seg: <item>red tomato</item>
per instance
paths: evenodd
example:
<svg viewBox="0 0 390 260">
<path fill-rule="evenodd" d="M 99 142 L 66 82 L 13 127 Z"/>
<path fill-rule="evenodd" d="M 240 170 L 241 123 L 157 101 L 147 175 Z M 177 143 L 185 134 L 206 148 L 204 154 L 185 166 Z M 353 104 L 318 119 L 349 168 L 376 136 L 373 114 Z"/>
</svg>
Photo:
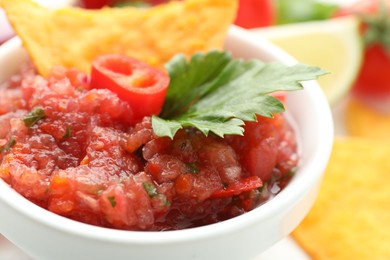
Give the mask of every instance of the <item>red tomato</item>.
<svg viewBox="0 0 390 260">
<path fill-rule="evenodd" d="M 274 125 L 266 121 L 270 121 L 273 119 L 263 118 L 258 122 L 247 122 L 245 126 L 245 133 L 242 141 L 245 145 L 242 158 L 242 165 L 253 175 L 260 177 L 264 182 L 268 182 L 271 178 L 272 172 L 277 162 L 278 147 L 276 130 Z"/>
<path fill-rule="evenodd" d="M 99 56 L 92 64 L 91 79 L 90 83 L 92 88 L 104 88 L 109 89 L 115 93 L 123 100 L 128 102 L 133 112 L 133 117 L 136 122 L 146 116 L 155 115 L 160 113 L 165 99 L 166 93 L 169 83 L 169 78 L 167 74 L 161 70 L 152 67 L 138 60 L 123 55 L 113 54 Z"/>
<path fill-rule="evenodd" d="M 239 26 L 246 28 L 252 28 L 268 26 L 272 25 L 274 21 L 274 9 L 272 0 L 239 0 L 239 6 L 236 19 L 234 23 Z"/>
<path fill-rule="evenodd" d="M 228 141 L 240 157 L 241 165 L 249 172 L 250 176 L 258 176 L 263 182 L 267 182 L 271 179 L 272 172 L 277 162 L 278 150 L 278 138 L 276 128 L 276 120 L 258 116 L 258 122 L 246 122 L 244 129 L 245 129 L 244 136 L 236 136 L 228 137 Z"/>
<path fill-rule="evenodd" d="M 355 15 L 362 18 L 362 34 L 365 39 L 366 44 L 363 59 L 363 64 L 352 91 L 355 94 L 359 96 L 371 98 L 382 98 L 390 95 L 390 44 L 385 42 L 383 35 L 386 35 L 390 28 L 390 20 L 389 16 L 390 10 L 390 0 L 362 0 L 353 5 L 343 9 L 338 12 L 337 15 Z M 369 23 L 367 22 L 367 18 L 371 19 Z"/>
<path fill-rule="evenodd" d="M 364 62 L 362 66 L 361 70 L 355 83 L 352 91 L 358 95 L 368 96 L 378 98 L 385 97 L 382 95 L 390 95 L 390 56 L 388 52 L 379 44 L 375 44 L 367 47 L 364 54 Z"/>
</svg>

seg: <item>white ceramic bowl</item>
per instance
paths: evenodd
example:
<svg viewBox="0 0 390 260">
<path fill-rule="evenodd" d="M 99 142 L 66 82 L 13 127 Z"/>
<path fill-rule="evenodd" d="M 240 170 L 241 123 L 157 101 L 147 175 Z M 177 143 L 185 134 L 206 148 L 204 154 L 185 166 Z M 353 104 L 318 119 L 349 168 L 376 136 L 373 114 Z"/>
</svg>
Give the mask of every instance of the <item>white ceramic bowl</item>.
<svg viewBox="0 0 390 260">
<path fill-rule="evenodd" d="M 289 93 L 287 100 L 288 112 L 295 122 L 301 139 L 302 163 L 297 173 L 288 185 L 273 199 L 256 209 L 240 216 L 220 223 L 186 230 L 162 232 L 143 232 L 123 231 L 92 226 L 67 219 L 47 211 L 29 202 L 0 180 L 0 232 L 15 244 L 35 259 L 96 259 L 168 259 L 172 260 L 205 259 L 243 260 L 256 256 L 287 235 L 300 223 L 311 207 L 316 197 L 324 170 L 329 158 L 333 140 L 333 125 L 330 110 L 326 100 L 316 82 L 310 81 L 305 83 L 305 90 Z M 289 64 L 294 64 L 295 60 L 269 42 L 242 29 L 232 26 L 229 31 L 226 43 L 226 49 L 232 51 L 235 56 L 246 58 L 259 58 L 266 61 L 279 61 Z M 17 37 L 0 48 L 0 83 L 17 70 L 22 61 L 26 59 L 26 54 L 21 46 Z"/>
</svg>

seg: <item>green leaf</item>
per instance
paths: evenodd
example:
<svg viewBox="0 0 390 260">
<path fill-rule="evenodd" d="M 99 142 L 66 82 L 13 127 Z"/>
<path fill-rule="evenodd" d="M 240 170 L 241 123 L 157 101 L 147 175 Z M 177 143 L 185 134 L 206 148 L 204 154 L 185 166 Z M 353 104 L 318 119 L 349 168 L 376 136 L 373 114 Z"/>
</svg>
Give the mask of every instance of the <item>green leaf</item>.
<svg viewBox="0 0 390 260">
<path fill-rule="evenodd" d="M 30 128 L 40 120 L 46 117 L 44 110 L 42 107 L 36 106 L 38 107 L 34 107 L 23 119 L 24 122 L 26 127 Z"/>
<path fill-rule="evenodd" d="M 152 126 L 154 131 L 157 136 L 167 136 L 171 138 L 172 139 L 177 131 L 182 128 L 182 126 L 179 122 L 167 120 L 165 120 L 159 117 L 155 116 L 153 116 L 152 119 Z"/>
<path fill-rule="evenodd" d="M 230 61 L 231 57 L 228 53 L 220 52 L 211 52 L 207 55 L 201 54 L 197 54 L 193 55 L 189 63 L 187 63 L 185 56 L 180 54 L 173 57 L 173 58 L 170 62 L 166 64 L 166 68 L 169 72 L 170 80 L 170 85 L 161 116 L 164 118 L 169 118 L 184 111 L 192 101 L 197 99 L 201 96 L 206 94 L 212 87 L 213 80 L 224 75 L 220 75 L 222 71 Z M 195 88 L 192 86 L 198 86 Z"/>
<path fill-rule="evenodd" d="M 317 20 L 324 20 L 333 17 L 335 13 L 339 8 L 338 4 L 328 3 L 317 0 L 276 0 L 276 21 L 277 24 L 286 24 Z"/>
<path fill-rule="evenodd" d="M 9 138 L 8 142 L 4 146 L 0 146 L 0 153 L 3 152 L 7 152 L 16 144 L 16 140 L 12 137 L 10 138 Z"/>
<path fill-rule="evenodd" d="M 115 196 L 110 196 L 106 198 L 109 200 L 109 201 L 112 207 L 114 208 L 117 204 Z"/>
<path fill-rule="evenodd" d="M 180 55 L 176 56 L 166 65 L 171 81 L 161 115 L 152 117 L 152 126 L 157 136 L 166 136 L 173 138 L 176 132 L 183 127 L 195 127 L 207 136 L 211 132 L 221 137 L 228 134 L 242 135 L 244 121 L 256 121 L 256 115 L 271 117 L 276 113 L 284 112 L 283 104 L 276 98 L 267 94 L 277 91 L 289 91 L 302 89 L 301 81 L 314 79 L 326 73 L 319 68 L 302 65 L 289 66 L 279 63 L 264 63 L 258 60 L 234 60 L 228 52 L 212 51 L 206 54 L 197 53 L 187 62 L 184 56 Z"/>
<path fill-rule="evenodd" d="M 200 170 L 198 166 L 197 167 L 196 163 L 186 163 L 187 169 L 188 169 L 190 173 L 196 174 L 200 172 Z"/>
<path fill-rule="evenodd" d="M 72 134 L 73 128 L 73 126 L 67 128 L 65 133 L 63 137 L 62 136 L 63 139 L 70 138 Z"/>
<path fill-rule="evenodd" d="M 388 55 L 390 55 L 390 19 L 388 13 L 388 7 L 385 1 L 380 1 L 378 11 L 375 13 L 358 13 L 357 15 L 366 26 L 366 30 L 365 30 L 363 39 L 366 46 L 374 45 L 379 43 L 386 50 Z"/>
<path fill-rule="evenodd" d="M 156 197 L 154 196 L 158 195 L 156 187 L 151 183 L 147 181 L 143 182 L 142 184 L 145 190 L 149 196 L 151 198 Z"/>
</svg>

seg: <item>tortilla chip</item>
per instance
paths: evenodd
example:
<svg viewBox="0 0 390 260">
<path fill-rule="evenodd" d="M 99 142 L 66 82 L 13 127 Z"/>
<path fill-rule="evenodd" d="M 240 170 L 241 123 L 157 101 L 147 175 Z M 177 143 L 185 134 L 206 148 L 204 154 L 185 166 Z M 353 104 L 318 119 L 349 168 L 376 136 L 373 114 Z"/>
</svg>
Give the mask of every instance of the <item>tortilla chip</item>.
<svg viewBox="0 0 390 260">
<path fill-rule="evenodd" d="M 378 109 L 372 108 L 361 101 L 355 98 L 351 97 L 348 103 L 345 111 L 346 129 L 349 135 L 354 136 L 367 137 L 379 139 L 383 140 L 385 139 L 390 140 L 390 113 L 381 112 Z"/>
<path fill-rule="evenodd" d="M 145 61 L 152 65 L 160 67 L 176 53 L 182 53 L 188 56 L 199 51 L 208 51 L 212 49 L 222 49 L 229 25 L 234 21 L 238 5 L 237 0 L 198 0 L 174 1 L 147 9 L 142 9 L 133 7 L 115 8 L 106 8 L 98 10 L 89 10 L 73 7 L 54 10 L 50 10 L 38 5 L 31 0 L 0 0 L 0 5 L 4 8 L 11 23 L 30 55 L 40 74 L 47 75 L 53 66 L 76 67 L 85 72 L 89 72 L 91 62 L 97 55 L 112 53 L 121 53 Z"/>
<path fill-rule="evenodd" d="M 354 138 L 336 139 L 333 150 L 318 197 L 312 209 L 304 220 L 292 234 L 295 239 L 308 253 L 314 259 L 330 259 L 334 260 L 341 259 L 390 259 L 390 211 L 389 207 L 390 203 L 390 142 L 372 139 Z"/>
</svg>

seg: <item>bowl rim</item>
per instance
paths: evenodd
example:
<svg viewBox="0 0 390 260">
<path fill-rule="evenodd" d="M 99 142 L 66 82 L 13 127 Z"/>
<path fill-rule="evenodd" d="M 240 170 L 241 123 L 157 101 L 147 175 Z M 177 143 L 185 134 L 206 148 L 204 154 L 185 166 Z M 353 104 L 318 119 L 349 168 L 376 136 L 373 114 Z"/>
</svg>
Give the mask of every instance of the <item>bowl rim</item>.
<svg viewBox="0 0 390 260">
<path fill-rule="evenodd" d="M 230 234 L 242 229 L 247 229 L 260 220 L 271 218 L 277 214 L 281 208 L 290 209 L 293 205 L 293 201 L 289 195 L 292 193 L 300 199 L 304 197 L 308 190 L 321 178 L 323 173 L 317 170 L 311 174 L 301 175 L 296 175 L 284 189 L 271 200 L 265 203 L 258 208 L 237 217 L 217 223 L 199 227 L 180 230 L 168 231 L 131 231 L 114 229 L 95 226 L 72 220 L 48 211 L 32 203 L 15 191 L 7 184 L 2 180 L 0 180 L 0 200 L 19 213 L 40 224 L 74 236 L 82 237 L 112 243 L 142 245 L 146 244 L 151 245 L 179 244 L 222 236 Z M 317 106 L 322 106 L 323 116 L 319 122 L 322 124 L 318 128 L 322 137 L 318 142 L 318 147 L 315 154 L 311 155 L 312 160 L 305 167 L 309 169 L 316 168 L 324 168 L 329 158 L 333 141 L 333 123 L 330 108 L 327 109 L 327 102 L 318 84 L 314 81 L 303 82 L 307 86 L 304 91 L 308 91 L 311 97 L 316 99 Z M 253 34 L 244 29 L 233 25 L 229 29 L 228 35 L 233 35 L 253 44 L 262 45 L 262 49 L 270 50 L 275 58 L 289 65 L 294 65 L 297 61 L 285 52 L 263 38 Z M 21 42 L 19 38 L 15 37 L 5 43 L 0 49 L 0 57 L 3 50 L 8 51 L 15 51 L 21 46 Z M 294 191 L 291 189 L 299 185 L 301 188 Z"/>
</svg>

